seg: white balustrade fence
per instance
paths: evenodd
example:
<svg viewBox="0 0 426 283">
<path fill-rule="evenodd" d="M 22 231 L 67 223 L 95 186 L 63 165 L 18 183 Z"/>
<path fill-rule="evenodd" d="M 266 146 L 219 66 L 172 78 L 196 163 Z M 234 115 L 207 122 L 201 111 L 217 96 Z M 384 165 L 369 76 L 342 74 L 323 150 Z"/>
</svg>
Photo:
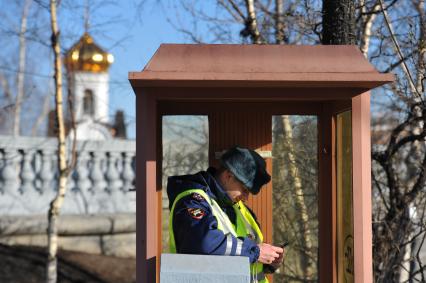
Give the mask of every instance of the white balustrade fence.
<svg viewBox="0 0 426 283">
<path fill-rule="evenodd" d="M 67 195 L 61 213 L 68 214 L 131 213 L 136 211 L 135 192 L 129 190 L 133 188 L 133 183 L 135 176 L 135 169 L 134 162 L 136 151 L 135 141 L 121 140 L 111 140 L 107 141 L 82 141 L 77 143 L 77 163 L 69 178 Z M 0 215 L 18 215 L 41 214 L 46 213 L 50 202 L 53 198 L 57 189 L 57 177 L 58 173 L 56 152 L 57 148 L 56 138 L 39 138 L 0 136 Z"/>
</svg>

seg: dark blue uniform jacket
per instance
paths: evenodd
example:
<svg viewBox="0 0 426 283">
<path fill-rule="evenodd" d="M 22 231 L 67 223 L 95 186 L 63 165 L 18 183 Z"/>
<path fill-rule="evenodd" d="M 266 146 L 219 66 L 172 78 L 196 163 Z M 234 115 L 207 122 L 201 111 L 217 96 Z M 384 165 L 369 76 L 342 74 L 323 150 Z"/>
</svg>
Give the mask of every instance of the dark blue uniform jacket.
<svg viewBox="0 0 426 283">
<path fill-rule="evenodd" d="M 173 229 L 175 238 L 177 253 L 190 254 L 224 255 L 227 247 L 227 237 L 222 231 L 217 229 L 218 224 L 207 201 L 200 194 L 191 194 L 179 200 L 174 209 L 173 222 Z M 169 208 L 171 209 L 175 199 L 181 192 L 191 189 L 200 189 L 205 191 L 210 197 L 216 201 L 227 214 L 235 225 L 236 217 L 231 200 L 214 177 L 215 169 L 210 167 L 207 171 L 202 171 L 194 175 L 174 176 L 168 178 L 167 192 L 169 199 Z M 259 248 L 255 242 L 247 237 L 238 238 L 243 241 L 242 245 L 241 256 L 248 256 L 251 263 L 257 261 L 259 254 Z M 231 255 L 236 255 L 237 239 L 232 236 L 232 244 Z"/>
</svg>

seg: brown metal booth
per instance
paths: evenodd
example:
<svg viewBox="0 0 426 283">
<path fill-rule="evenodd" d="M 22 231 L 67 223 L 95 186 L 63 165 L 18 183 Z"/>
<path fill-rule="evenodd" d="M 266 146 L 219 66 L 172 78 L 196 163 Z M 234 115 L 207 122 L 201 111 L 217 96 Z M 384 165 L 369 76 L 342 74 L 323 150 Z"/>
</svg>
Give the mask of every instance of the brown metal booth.
<svg viewBox="0 0 426 283">
<path fill-rule="evenodd" d="M 167 44 L 161 46 L 142 72 L 129 72 L 129 79 L 136 94 L 137 110 L 137 156 L 136 160 L 137 216 L 137 282 L 158 282 L 159 258 L 161 251 L 161 166 L 162 162 L 161 133 L 162 115 L 209 115 L 209 161 L 214 165 L 216 161 L 214 154 L 236 144 L 262 151 L 270 151 L 272 144 L 271 115 L 318 115 L 318 142 L 319 242 L 319 281 L 326 283 L 348 280 L 367 283 L 372 282 L 372 250 L 370 156 L 370 89 L 393 81 L 393 74 L 379 74 L 355 46 L 290 46 L 268 45 L 185 45 Z M 267 242 L 272 242 L 272 185 L 270 184 L 257 196 L 249 199 L 249 204 L 258 216 Z M 347 192 L 352 206 L 350 237 L 342 238 L 340 229 L 346 229 L 340 212 L 337 192 L 342 185 L 341 170 L 350 180 L 343 192 Z M 345 153 L 340 148 L 345 131 L 350 140 L 351 151 Z M 268 171 L 273 172 L 271 159 L 267 158 Z"/>
</svg>

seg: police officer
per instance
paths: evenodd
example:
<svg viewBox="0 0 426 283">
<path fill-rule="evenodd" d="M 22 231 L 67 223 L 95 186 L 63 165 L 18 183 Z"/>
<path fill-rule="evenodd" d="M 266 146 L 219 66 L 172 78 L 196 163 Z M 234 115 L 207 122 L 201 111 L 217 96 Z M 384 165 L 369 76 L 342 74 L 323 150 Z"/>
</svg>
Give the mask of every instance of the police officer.
<svg viewBox="0 0 426 283">
<path fill-rule="evenodd" d="M 249 194 L 257 194 L 263 185 L 269 182 L 271 178 L 266 169 L 266 163 L 260 155 L 252 150 L 240 147 L 232 147 L 221 156 L 219 169 L 211 168 L 193 175 L 173 176 L 168 179 L 167 193 L 169 198 L 170 218 L 169 226 L 170 236 L 170 253 L 242 256 L 249 257 L 250 264 L 251 282 L 268 282 L 265 273 L 270 273 L 275 271 L 283 261 L 283 249 L 263 242 L 263 236 L 255 215 L 244 203 L 248 198 Z"/>
</svg>

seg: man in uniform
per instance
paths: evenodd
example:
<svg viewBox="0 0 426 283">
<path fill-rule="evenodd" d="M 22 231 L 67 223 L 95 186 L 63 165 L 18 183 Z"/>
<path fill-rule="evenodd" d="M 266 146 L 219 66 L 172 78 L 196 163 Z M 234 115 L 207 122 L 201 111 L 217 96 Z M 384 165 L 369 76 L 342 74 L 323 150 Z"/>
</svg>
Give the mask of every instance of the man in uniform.
<svg viewBox="0 0 426 283">
<path fill-rule="evenodd" d="M 170 253 L 243 256 L 249 257 L 250 264 L 251 282 L 268 282 L 264 274 L 274 272 L 283 262 L 283 248 L 271 245 L 263 242 L 263 236 L 253 212 L 244 204 L 250 193 L 255 195 L 260 192 L 261 187 L 270 181 L 270 176 L 266 170 L 266 163 L 260 155 L 252 150 L 240 147 L 232 147 L 221 156 L 219 169 L 211 168 L 193 175 L 173 176 L 168 179 L 167 193 L 169 198 L 170 218 L 169 228 L 170 234 Z"/>
</svg>

